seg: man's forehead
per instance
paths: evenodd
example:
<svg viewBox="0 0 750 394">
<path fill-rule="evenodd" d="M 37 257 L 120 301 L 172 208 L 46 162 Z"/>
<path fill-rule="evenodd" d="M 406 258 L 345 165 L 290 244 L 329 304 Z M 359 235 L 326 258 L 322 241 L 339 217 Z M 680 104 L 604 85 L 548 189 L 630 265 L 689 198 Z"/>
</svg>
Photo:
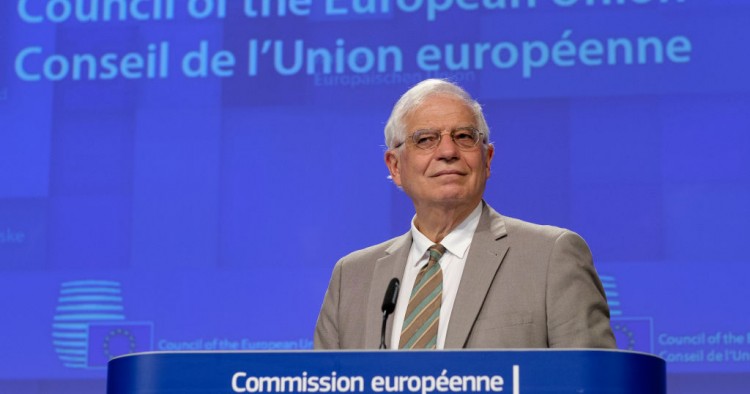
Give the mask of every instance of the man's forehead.
<svg viewBox="0 0 750 394">
<path fill-rule="evenodd" d="M 428 97 L 405 117 L 406 124 L 410 126 L 415 126 L 436 124 L 442 122 L 461 123 L 460 126 L 473 126 L 476 121 L 474 112 L 470 106 L 463 100 L 455 96 L 442 94 L 443 95 L 433 95 Z"/>
<path fill-rule="evenodd" d="M 448 106 L 454 106 L 458 108 L 462 108 L 471 109 L 469 105 L 462 98 L 452 94 L 446 93 L 434 93 L 424 98 L 420 104 L 416 106 L 415 110 L 417 111 L 421 109 L 429 106 L 436 105 L 440 104 Z"/>
</svg>

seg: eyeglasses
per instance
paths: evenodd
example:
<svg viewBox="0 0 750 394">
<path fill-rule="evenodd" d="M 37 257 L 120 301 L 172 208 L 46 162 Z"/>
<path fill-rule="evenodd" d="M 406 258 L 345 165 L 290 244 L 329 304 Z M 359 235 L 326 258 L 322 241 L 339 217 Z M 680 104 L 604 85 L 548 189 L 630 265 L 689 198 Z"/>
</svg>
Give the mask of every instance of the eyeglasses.
<svg viewBox="0 0 750 394">
<path fill-rule="evenodd" d="M 422 130 L 418 130 L 406 138 L 406 140 L 396 145 L 394 148 L 398 148 L 410 139 L 415 147 L 425 150 L 433 150 L 439 145 L 444 134 L 449 134 L 452 140 L 460 150 L 470 150 L 475 148 L 483 138 L 484 133 L 472 127 L 462 127 L 451 130 L 450 133 L 442 133 L 438 130 L 432 130 L 428 129 Z"/>
</svg>

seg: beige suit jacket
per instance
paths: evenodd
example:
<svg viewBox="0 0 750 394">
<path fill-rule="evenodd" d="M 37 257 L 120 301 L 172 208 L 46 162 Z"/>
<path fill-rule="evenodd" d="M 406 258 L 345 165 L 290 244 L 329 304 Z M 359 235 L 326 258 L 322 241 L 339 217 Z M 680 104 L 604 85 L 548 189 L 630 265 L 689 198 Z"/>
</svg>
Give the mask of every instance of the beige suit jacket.
<svg viewBox="0 0 750 394">
<path fill-rule="evenodd" d="M 571 231 L 555 227 L 538 225 L 502 216 L 484 202 L 483 211 L 471 245 L 447 330 L 444 349 L 467 348 L 615 348 L 615 342 L 609 320 L 609 311 L 602 285 L 594 268 L 590 251 L 584 240 Z M 347 255 L 335 265 L 318 319 L 314 337 L 314 348 L 319 349 L 375 349 L 379 347 L 382 319 L 381 305 L 387 285 L 393 277 L 401 279 L 412 242 L 412 236 L 408 233 L 385 242 Z M 386 337 L 388 348 L 393 348 L 389 342 L 391 326 L 389 318 Z"/>
</svg>

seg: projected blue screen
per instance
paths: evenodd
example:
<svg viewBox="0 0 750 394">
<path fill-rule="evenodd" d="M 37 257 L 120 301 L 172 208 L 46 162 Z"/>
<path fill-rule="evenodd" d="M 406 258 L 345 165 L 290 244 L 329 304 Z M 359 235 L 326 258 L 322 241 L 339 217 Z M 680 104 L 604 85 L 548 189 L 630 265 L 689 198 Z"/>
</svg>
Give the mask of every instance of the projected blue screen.
<svg viewBox="0 0 750 394">
<path fill-rule="evenodd" d="M 342 255 L 407 232 L 413 212 L 411 201 L 387 179 L 382 131 L 393 104 L 404 91 L 424 78 L 447 78 L 463 86 L 483 105 L 496 151 L 485 200 L 504 215 L 573 229 L 587 240 L 607 293 L 619 348 L 655 353 L 667 359 L 671 393 L 743 392 L 750 383 L 750 285 L 750 230 L 750 4 L 742 0 L 543 0 L 511 1 L 449 0 L 118 0 L 19 0 L 0 3 L 0 311 L 0 392 L 103 392 L 108 358 L 133 351 L 311 349 L 314 325 L 333 266 Z"/>
</svg>

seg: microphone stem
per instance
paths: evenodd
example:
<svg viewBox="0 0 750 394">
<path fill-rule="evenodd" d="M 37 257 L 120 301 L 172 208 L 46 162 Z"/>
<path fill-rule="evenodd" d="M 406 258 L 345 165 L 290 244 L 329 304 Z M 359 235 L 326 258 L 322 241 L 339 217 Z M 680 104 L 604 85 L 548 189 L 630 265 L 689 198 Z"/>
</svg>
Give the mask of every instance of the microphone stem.
<svg viewBox="0 0 750 394">
<path fill-rule="evenodd" d="M 381 332 L 381 337 L 380 348 L 378 349 L 387 349 L 385 342 L 386 328 L 386 326 L 387 318 L 389 314 L 385 311 L 383 311 L 383 318 Z"/>
</svg>

